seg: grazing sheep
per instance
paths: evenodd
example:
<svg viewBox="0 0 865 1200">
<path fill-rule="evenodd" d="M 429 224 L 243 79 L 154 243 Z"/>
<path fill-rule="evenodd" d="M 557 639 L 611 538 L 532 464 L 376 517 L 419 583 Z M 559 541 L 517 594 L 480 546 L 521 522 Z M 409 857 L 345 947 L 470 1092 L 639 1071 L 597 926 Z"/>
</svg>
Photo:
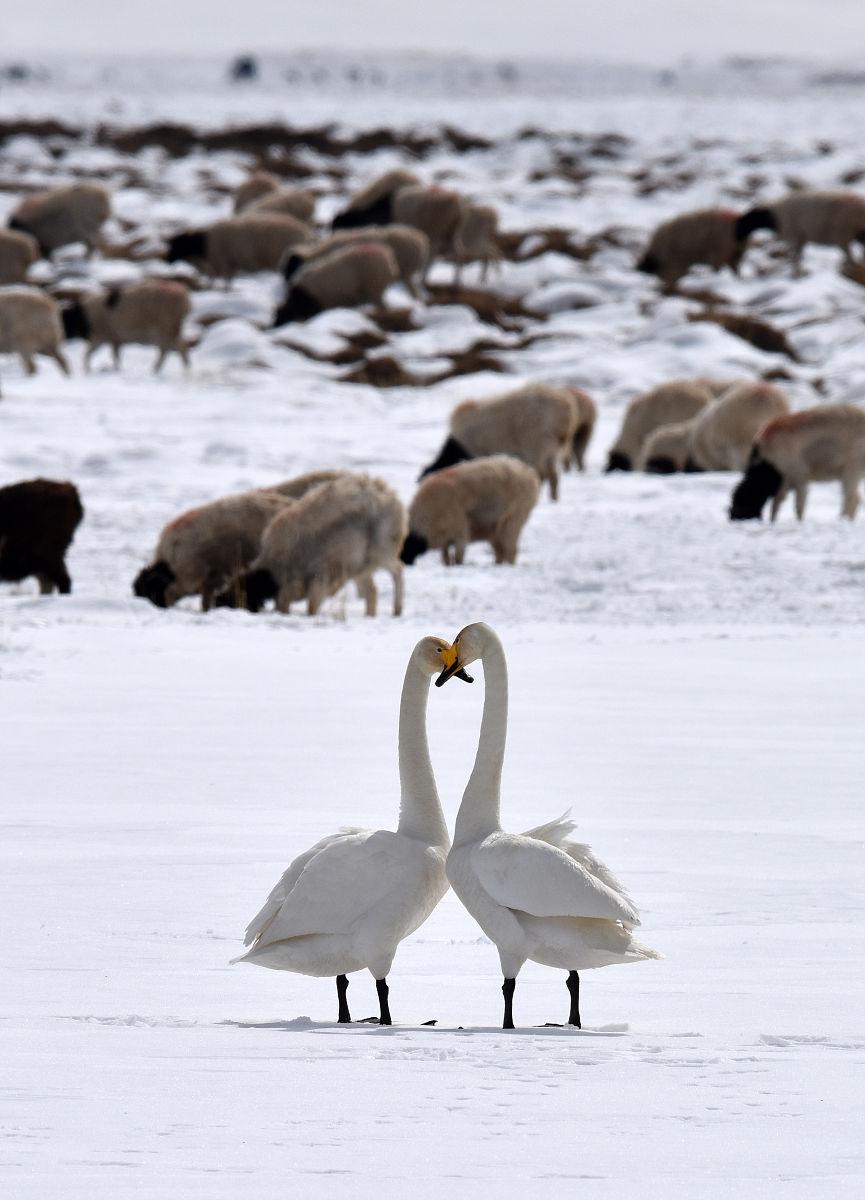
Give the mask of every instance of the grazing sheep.
<svg viewBox="0 0 865 1200">
<path fill-rule="evenodd" d="M 27 373 L 33 375 L 36 371 L 34 359 L 35 354 L 45 354 L 55 359 L 64 374 L 69 375 L 69 367 L 61 349 L 63 329 L 59 306 L 53 299 L 35 288 L 16 287 L 0 291 L 0 352 L 20 355 Z"/>
<path fill-rule="evenodd" d="M 458 405 L 451 414 L 449 434 L 436 460 L 422 472 L 421 478 L 459 462 L 492 454 L 505 454 L 521 460 L 533 468 L 541 479 L 548 482 L 552 499 L 558 499 L 558 465 L 571 453 L 577 422 L 576 408 L 571 395 L 564 389 L 547 384 L 531 383 L 500 396 L 480 401 L 468 400 Z"/>
<path fill-rule="evenodd" d="M 651 433 L 659 427 L 684 421 L 693 417 L 710 403 L 712 398 L 706 387 L 692 380 L 678 379 L 659 385 L 631 401 L 625 413 L 618 437 L 609 454 L 606 471 L 631 471 L 640 460 L 642 447 Z"/>
<path fill-rule="evenodd" d="M 67 338 L 81 337 L 89 341 L 85 359 L 85 370 L 89 368 L 92 355 L 101 345 L 111 345 L 115 367 L 119 369 L 122 346 L 132 343 L 159 347 L 159 351 L 154 368 L 155 373 L 160 370 L 168 353 L 174 351 L 181 357 L 185 366 L 189 365 L 188 351 L 182 336 L 183 323 L 190 310 L 189 293 L 181 283 L 154 279 L 124 287 L 114 287 L 106 292 L 87 296 L 68 305 L 62 311 L 64 330 Z"/>
<path fill-rule="evenodd" d="M 508 455 L 494 455 L 456 464 L 429 476 L 422 481 L 409 508 L 409 532 L 401 553 L 402 561 L 409 565 L 429 549 L 440 549 L 444 565 L 462 564 L 467 544 L 476 541 L 488 541 L 494 551 L 496 563 L 516 563 L 520 534 L 539 497 L 540 485 L 536 472 L 524 463 Z"/>
<path fill-rule="evenodd" d="M 696 418 L 690 420 L 661 426 L 651 433 L 643 444 L 638 463 L 638 469 L 655 474 L 668 474 L 686 471 L 690 466 L 693 429 Z"/>
<path fill-rule="evenodd" d="M 275 492 L 286 498 L 294 500 L 298 499 L 315 487 L 323 483 L 328 483 L 342 477 L 354 474 L 346 470 L 334 469 L 326 469 L 307 473 L 260 490 Z"/>
<path fill-rule="evenodd" d="M 570 453 L 566 453 L 564 465 L 568 470 L 573 462 L 579 471 L 585 471 L 585 455 L 597 418 L 597 406 L 587 392 L 576 386 L 563 386 L 560 390 L 570 398 L 575 412 L 576 426 Z"/>
<path fill-rule="evenodd" d="M 686 469 L 701 471 L 741 470 L 745 468 L 758 433 L 767 422 L 789 412 L 789 404 L 782 390 L 768 382 L 746 382 L 737 385 L 697 415 L 692 422 L 690 451 Z"/>
<path fill-rule="evenodd" d="M 18 582 L 31 575 L 37 576 L 41 594 L 50 594 L 55 587 L 62 594 L 71 593 L 72 583 L 65 565 L 64 557 L 84 513 L 79 494 L 74 484 L 38 478 L 0 488 L 0 580 Z"/>
<path fill-rule="evenodd" d="M 201 594 L 203 611 L 209 610 L 220 587 L 252 561 L 259 551 L 263 532 L 272 518 L 292 501 L 274 490 L 259 489 L 226 497 L 190 510 L 170 522 L 161 533 L 152 563 L 139 573 L 133 584 L 134 595 L 150 600 L 158 608 L 169 608 L 185 596 Z"/>
<path fill-rule="evenodd" d="M 258 215 L 264 213 L 287 214 L 307 223 L 312 218 L 315 208 L 315 197 L 311 192 L 301 189 L 281 188 L 275 191 L 270 191 L 247 206 L 243 211 L 244 215 Z"/>
<path fill-rule="evenodd" d="M 234 194 L 234 213 L 238 214 L 255 202 L 270 193 L 278 190 L 281 186 L 281 180 L 274 173 L 258 170 L 251 173 L 244 182 L 239 185 Z"/>
<path fill-rule="evenodd" d="M 0 285 L 5 286 L 21 283 L 25 280 L 29 267 L 40 258 L 39 246 L 35 239 L 29 234 L 14 230 L 0 230 Z"/>
<path fill-rule="evenodd" d="M 275 313 L 274 326 L 309 318 L 327 309 L 339 307 L 356 307 L 367 304 L 380 304 L 387 288 L 399 279 L 399 270 L 393 250 L 383 244 L 362 242 L 338 248 L 325 257 L 318 258 L 301 268 L 293 278 L 286 297 Z"/>
<path fill-rule="evenodd" d="M 494 207 L 466 202 L 463 208 L 462 218 L 457 228 L 451 252 L 455 265 L 454 282 L 459 284 L 462 266 L 474 262 L 481 262 L 481 282 L 486 281 L 490 264 L 500 264 L 501 256 L 497 238 L 498 230 L 498 213 Z"/>
<path fill-rule="evenodd" d="M 683 214 L 661 224 L 653 233 L 646 251 L 636 266 L 639 271 L 658 276 L 667 287 L 673 287 L 694 265 L 705 264 L 717 270 L 727 265 L 736 274 L 745 248 L 744 237 L 738 232 L 737 215 L 734 211 L 725 209 L 705 209 Z"/>
<path fill-rule="evenodd" d="M 177 234 L 169 240 L 165 261 L 172 263 L 182 260 L 201 264 L 211 276 L 231 281 L 237 274 L 278 270 L 286 252 L 296 245 L 310 239 L 310 229 L 306 224 L 289 215 L 271 214 L 245 214 L 219 221 L 207 228 Z"/>
<path fill-rule="evenodd" d="M 396 168 L 377 178 L 353 196 L 347 209 L 335 216 L 332 223 L 332 229 L 355 228 L 368 225 L 382 225 L 391 223 L 395 218 L 393 214 L 393 197 L 401 189 L 416 185 L 420 182 L 415 174 L 405 169 Z"/>
<path fill-rule="evenodd" d="M 392 199 L 392 221 L 420 229 L 429 239 L 431 257 L 446 255 L 457 243 L 457 234 L 466 217 L 467 201 L 455 191 L 439 187 L 413 186 L 400 189 Z"/>
<path fill-rule="evenodd" d="M 802 250 L 808 242 L 842 248 L 846 262 L 853 262 L 851 242 L 865 243 L 865 198 L 850 192 L 836 191 L 803 191 L 794 193 L 768 206 L 756 207 L 740 217 L 736 224 L 736 236 L 744 243 L 752 232 L 761 229 L 773 230 L 787 245 L 793 266 L 796 271 L 800 270 Z"/>
<path fill-rule="evenodd" d="M 43 255 L 48 256 L 55 250 L 65 245 L 81 241 L 91 252 L 96 246 L 100 229 L 110 214 L 110 197 L 106 189 L 100 184 L 80 183 L 33 194 L 23 199 L 10 216 L 9 228 L 30 234 L 35 238 Z"/>
<path fill-rule="evenodd" d="M 385 244 L 393 251 L 399 272 L 399 280 L 415 298 L 420 298 L 419 282 L 424 276 L 428 266 L 430 254 L 429 240 L 422 231 L 403 225 L 392 224 L 387 226 L 376 226 L 345 230 L 333 234 L 321 243 L 297 247 L 288 254 L 282 266 L 282 271 L 286 281 L 290 281 L 300 268 L 329 254 L 340 247 L 364 242 Z"/>
<path fill-rule="evenodd" d="M 843 497 L 842 515 L 854 519 L 859 503 L 859 487 L 865 474 L 865 411 L 850 404 L 821 406 L 776 418 L 764 427 L 756 442 L 744 476 L 733 493 L 730 514 L 731 520 L 760 519 L 765 502 L 772 497 L 771 519 L 775 521 L 782 503 L 791 490 L 795 491 L 796 517 L 801 520 L 804 514 L 809 482 L 837 481 L 841 482 Z"/>
<path fill-rule="evenodd" d="M 274 518 L 264 532 L 259 554 L 248 570 L 216 602 L 222 605 L 258 612 L 267 600 L 275 598 L 278 611 L 288 613 L 293 602 L 306 599 L 308 615 L 316 615 L 323 601 L 354 579 L 359 595 L 365 600 L 367 617 L 376 615 L 377 591 L 372 577 L 379 568 L 389 572 L 394 584 L 393 616 L 401 615 L 403 599 L 402 565 L 398 556 L 408 530 L 405 509 L 397 496 L 383 481 L 365 476 L 347 475 L 313 489 Z"/>
</svg>

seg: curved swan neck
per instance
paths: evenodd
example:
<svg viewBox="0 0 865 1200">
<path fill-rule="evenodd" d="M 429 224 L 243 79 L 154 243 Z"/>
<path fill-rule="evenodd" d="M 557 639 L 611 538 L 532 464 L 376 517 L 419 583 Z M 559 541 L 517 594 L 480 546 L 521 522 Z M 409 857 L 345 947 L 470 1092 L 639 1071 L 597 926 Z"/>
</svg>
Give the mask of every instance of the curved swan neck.
<svg viewBox="0 0 865 1200">
<path fill-rule="evenodd" d="M 482 838 L 500 828 L 499 812 L 501 779 L 507 731 L 508 697 L 508 683 L 506 659 L 502 645 L 497 637 L 489 639 L 482 655 L 485 691 L 483 712 L 477 752 L 472 772 L 465 790 L 456 823 L 453 841 L 457 844 Z"/>
<path fill-rule="evenodd" d="M 398 832 L 406 836 L 417 838 L 431 845 L 445 847 L 449 845 L 449 837 L 436 786 L 430 758 L 426 724 L 427 705 L 431 679 L 410 660 L 407 668 L 401 696 L 399 723 L 399 767 L 401 796 Z"/>
</svg>

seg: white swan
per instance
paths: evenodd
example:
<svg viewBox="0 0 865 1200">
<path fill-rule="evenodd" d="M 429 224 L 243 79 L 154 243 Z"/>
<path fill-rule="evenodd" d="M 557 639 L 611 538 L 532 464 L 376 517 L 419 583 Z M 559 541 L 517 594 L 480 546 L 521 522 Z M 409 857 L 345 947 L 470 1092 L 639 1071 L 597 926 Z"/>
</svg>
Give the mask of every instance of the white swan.
<svg viewBox="0 0 865 1200">
<path fill-rule="evenodd" d="M 498 949 L 504 980 L 504 1028 L 513 1028 L 512 1002 L 517 974 L 527 959 L 568 971 L 567 986 L 571 997 L 569 1024 L 580 1027 L 578 970 L 662 957 L 632 940 L 631 929 L 640 922 L 637 911 L 621 885 L 586 845 L 568 840 L 575 826 L 566 816 L 517 836 L 502 831 L 499 818 L 500 786 L 507 727 L 507 667 L 502 643 L 491 627 L 478 622 L 463 629 L 445 656 L 447 665 L 437 681 L 438 687 L 478 658 L 483 662 L 485 685 L 483 716 L 475 763 L 463 797 L 446 866 L 447 876 L 458 897 Z"/>
<path fill-rule="evenodd" d="M 292 862 L 246 930 L 247 952 L 233 960 L 314 976 L 336 976 L 340 1023 L 351 1022 L 347 1001 L 348 973 L 368 968 L 376 980 L 381 1024 L 391 1025 L 386 978 L 399 943 L 425 921 L 448 889 L 445 867 L 449 838 L 432 771 L 426 729 L 426 711 L 431 677 L 441 671 L 448 643 L 428 636 L 416 644 L 405 674 L 399 716 L 399 765 L 401 797 L 398 832 L 350 828 L 325 838 Z"/>
</svg>

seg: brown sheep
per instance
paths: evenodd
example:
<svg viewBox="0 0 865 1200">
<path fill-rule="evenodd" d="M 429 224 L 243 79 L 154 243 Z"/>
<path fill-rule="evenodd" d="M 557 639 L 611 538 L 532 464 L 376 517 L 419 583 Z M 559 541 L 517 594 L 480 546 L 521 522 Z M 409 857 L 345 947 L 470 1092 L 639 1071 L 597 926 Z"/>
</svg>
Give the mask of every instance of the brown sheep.
<svg viewBox="0 0 865 1200">
<path fill-rule="evenodd" d="M 430 254 L 429 240 L 422 231 L 403 225 L 392 224 L 385 226 L 374 226 L 338 231 L 320 243 L 296 247 L 288 254 L 282 265 L 283 276 L 288 283 L 303 266 L 321 258 L 344 246 L 363 242 L 384 244 L 393 251 L 399 271 L 399 279 L 414 298 L 420 298 L 419 282 L 425 275 L 428 266 Z"/>
<path fill-rule="evenodd" d="M 24 282 L 29 268 L 40 256 L 40 249 L 35 239 L 29 234 L 14 230 L 0 230 L 0 285 L 5 286 Z"/>
<path fill-rule="evenodd" d="M 643 445 L 653 431 L 662 426 L 687 420 L 695 416 L 712 401 L 712 396 L 706 387 L 692 380 L 678 379 L 659 385 L 631 401 L 625 413 L 617 440 L 609 452 L 607 472 L 633 470 L 640 460 Z"/>
<path fill-rule="evenodd" d="M 347 209 L 335 216 L 332 223 L 333 230 L 360 227 L 370 225 L 384 225 L 396 220 L 393 213 L 393 198 L 400 189 L 417 185 L 419 181 L 416 175 L 407 169 L 399 168 L 387 172 L 373 181 L 353 196 Z"/>
<path fill-rule="evenodd" d="M 456 245 L 458 231 L 466 216 L 468 202 L 455 191 L 439 187 L 414 186 L 402 188 L 395 194 L 392 204 L 392 221 L 411 226 L 422 231 L 429 239 L 431 257 L 446 255 Z"/>
<path fill-rule="evenodd" d="M 481 282 L 486 281 L 490 264 L 500 264 L 501 254 L 498 243 L 498 213 L 494 207 L 466 202 L 463 209 L 462 219 L 456 230 L 451 252 L 455 265 L 454 282 L 459 284 L 462 266 L 474 262 L 481 263 Z"/>
<path fill-rule="evenodd" d="M 239 185 L 234 194 L 234 213 L 238 214 L 266 195 L 279 189 L 281 185 L 279 177 L 270 172 L 259 170 L 253 172 Z"/>
<path fill-rule="evenodd" d="M 646 251 L 636 266 L 639 271 L 658 276 L 666 286 L 672 288 L 694 265 L 705 264 L 717 270 L 726 266 L 736 274 L 745 248 L 745 240 L 737 231 L 737 214 L 730 210 L 717 208 L 700 210 L 683 214 L 663 223 L 654 231 Z"/>
<path fill-rule="evenodd" d="M 110 196 L 101 184 L 79 183 L 33 194 L 22 201 L 11 215 L 8 228 L 31 234 L 36 240 L 43 255 L 48 256 L 55 250 L 70 243 L 81 242 L 91 251 L 96 247 L 100 229 L 110 214 Z"/>
<path fill-rule="evenodd" d="M 69 375 L 69 368 L 61 348 L 63 330 L 60 309 L 53 299 L 35 288 L 16 287 L 0 291 L 0 353 L 11 353 L 20 355 L 27 373 L 33 375 L 36 371 L 34 358 L 38 353 L 53 357 L 64 374 Z"/>
<path fill-rule="evenodd" d="M 166 262 L 188 261 L 200 263 L 210 275 L 230 281 L 238 274 L 278 270 L 287 251 L 310 238 L 310 228 L 290 215 L 272 214 L 245 215 L 216 222 L 208 228 L 177 234 L 169 240 L 166 256 Z"/>
<path fill-rule="evenodd" d="M 693 420 L 691 427 L 690 450 L 686 469 L 694 471 L 743 470 L 747 464 L 751 450 L 760 429 L 772 419 L 789 412 L 789 404 L 782 390 L 771 383 L 761 381 L 756 383 L 747 382 L 736 385 L 715 402 L 701 411 Z"/>
<path fill-rule="evenodd" d="M 367 304 L 380 304 L 387 288 L 399 279 L 399 271 L 396 259 L 390 248 L 380 243 L 362 243 L 341 247 L 324 257 L 311 261 L 292 278 L 286 298 L 277 310 L 274 320 L 274 327 L 297 320 L 305 320 L 327 309 L 339 307 L 356 307 Z"/>
<path fill-rule="evenodd" d="M 565 468 L 569 470 L 572 463 L 582 472 L 585 468 L 585 454 L 597 420 L 597 407 L 594 401 L 586 391 L 576 386 L 562 386 L 561 390 L 570 397 L 575 411 L 576 425 L 571 452 L 565 456 Z"/>
<path fill-rule="evenodd" d="M 0 488 L 0 580 L 18 582 L 31 575 L 36 576 L 41 594 L 50 594 L 55 587 L 62 594 L 69 594 L 73 587 L 65 563 L 65 555 L 84 513 L 79 494 L 74 484 L 38 478 Z"/>
<path fill-rule="evenodd" d="M 62 314 L 65 334 L 69 338 L 87 338 L 88 346 L 85 357 L 85 369 L 89 368 L 92 355 L 101 345 L 111 345 L 115 367 L 119 369 L 122 346 L 132 343 L 159 347 L 159 351 L 154 368 L 155 373 L 160 370 L 168 353 L 176 352 L 188 368 L 189 362 L 188 350 L 182 336 L 183 323 L 190 311 L 190 299 L 186 287 L 175 281 L 153 279 L 124 287 L 111 288 L 108 292 L 86 296 L 64 308 Z"/>
<path fill-rule="evenodd" d="M 281 188 L 274 191 L 270 191 L 250 204 L 242 210 L 244 215 L 259 215 L 265 213 L 286 214 L 308 223 L 313 216 L 315 208 L 315 196 L 310 192 L 302 189 L 288 188 Z"/>
<path fill-rule="evenodd" d="M 843 494 L 842 515 L 852 520 L 855 516 L 860 502 L 859 489 L 865 473 L 865 411 L 850 404 L 823 405 L 779 417 L 764 427 L 757 440 L 744 476 L 733 493 L 730 514 L 732 520 L 758 519 L 767 500 L 772 497 L 771 520 L 775 520 L 783 502 L 791 490 L 795 491 L 796 516 L 800 521 L 804 515 L 809 482 L 840 481 Z"/>
</svg>

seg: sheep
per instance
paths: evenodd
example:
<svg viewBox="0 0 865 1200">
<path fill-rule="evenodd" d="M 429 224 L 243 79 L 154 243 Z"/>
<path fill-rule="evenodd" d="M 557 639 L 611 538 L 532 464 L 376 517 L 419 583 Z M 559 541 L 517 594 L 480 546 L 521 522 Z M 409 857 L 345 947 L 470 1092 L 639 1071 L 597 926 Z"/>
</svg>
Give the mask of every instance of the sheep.
<svg viewBox="0 0 865 1200">
<path fill-rule="evenodd" d="M 302 189 L 280 188 L 274 191 L 270 191 L 251 203 L 242 210 L 244 215 L 258 215 L 265 213 L 288 214 L 306 223 L 313 217 L 315 206 L 315 196 L 310 192 Z"/>
<path fill-rule="evenodd" d="M 498 226 L 498 214 L 494 207 L 465 202 L 462 218 L 456 230 L 451 251 L 455 263 L 454 282 L 459 284 L 462 266 L 474 262 L 481 262 L 481 281 L 486 282 L 489 267 L 491 263 L 500 264 L 501 254 L 497 240 Z"/>
<path fill-rule="evenodd" d="M 393 616 L 401 615 L 403 602 L 403 570 L 399 554 L 407 533 L 406 511 L 398 497 L 383 481 L 366 476 L 348 475 L 317 486 L 276 516 L 265 529 L 259 553 L 247 572 L 219 597 L 217 604 L 258 612 L 267 600 L 275 598 L 278 612 L 288 613 L 293 602 L 306 599 L 308 615 L 315 616 L 324 600 L 353 579 L 364 602 L 367 616 L 376 616 L 377 592 L 372 575 L 380 568 L 389 572 L 394 584 Z"/>
<path fill-rule="evenodd" d="M 37 478 L 0 488 L 0 580 L 18 582 L 31 575 L 36 576 L 41 594 L 50 594 L 55 587 L 60 594 L 70 594 L 72 583 L 63 559 L 84 513 L 79 493 L 72 483 Z"/>
<path fill-rule="evenodd" d="M 585 468 L 585 455 L 597 418 L 597 406 L 587 392 L 576 386 L 562 386 L 561 390 L 570 398 L 575 413 L 576 425 L 570 453 L 566 453 L 564 464 L 566 469 L 570 469 L 572 462 L 581 473 Z"/>
<path fill-rule="evenodd" d="M 396 258 L 400 281 L 414 298 L 420 298 L 419 280 L 423 278 L 428 267 L 430 252 L 429 240 L 422 231 L 403 225 L 392 224 L 387 226 L 376 226 L 345 230 L 333 234 L 321 243 L 297 247 L 290 251 L 282 265 L 282 274 L 289 282 L 301 267 L 330 253 L 336 248 L 361 242 L 380 243 L 390 247 Z"/>
<path fill-rule="evenodd" d="M 420 181 L 414 173 L 401 167 L 392 170 L 377 178 L 353 196 L 347 209 L 335 216 L 332 223 L 333 230 L 372 225 L 388 224 L 396 219 L 393 214 L 393 197 L 400 189 L 417 185 Z"/>
<path fill-rule="evenodd" d="M 353 473 L 346 470 L 334 469 L 325 469 L 301 475 L 277 484 L 267 486 L 264 490 L 278 493 L 284 497 L 294 500 L 300 498 L 313 488 L 323 483 L 328 483 Z"/>
<path fill-rule="evenodd" d="M 494 552 L 496 563 L 516 563 L 520 534 L 539 497 L 540 485 L 536 472 L 524 463 L 508 455 L 493 455 L 459 463 L 431 475 L 422 481 L 409 508 L 409 532 L 401 553 L 402 561 L 409 565 L 429 549 L 440 549 L 445 566 L 462 564 L 468 542 L 488 540 Z"/>
<path fill-rule="evenodd" d="M 732 388 L 713 404 L 701 411 L 693 420 L 690 441 L 690 450 L 686 469 L 704 471 L 743 470 L 759 430 L 770 420 L 789 412 L 789 404 L 782 390 L 769 382 L 755 382 L 744 382 Z"/>
<path fill-rule="evenodd" d="M 156 346 L 159 350 L 153 373 L 159 372 L 168 353 L 174 351 L 180 356 L 185 366 L 189 367 L 189 356 L 182 334 L 183 323 L 190 311 L 190 299 L 186 287 L 174 281 L 153 279 L 125 287 L 114 287 L 105 292 L 84 297 L 63 308 L 62 315 L 64 330 L 67 338 L 81 337 L 89 341 L 85 359 L 85 370 L 89 368 L 92 355 L 101 345 L 111 345 L 115 367 L 119 369 L 122 346 L 131 343 Z"/>
<path fill-rule="evenodd" d="M 0 230 L 0 285 L 4 286 L 21 283 L 25 280 L 29 267 L 40 258 L 40 252 L 38 244 L 30 234 L 14 230 Z"/>
<path fill-rule="evenodd" d="M 309 239 L 311 229 L 304 223 L 286 214 L 246 214 L 218 221 L 206 229 L 192 230 L 175 235 L 169 240 L 165 258 L 170 264 L 182 260 L 200 262 L 211 276 L 231 281 L 236 274 L 278 270 L 287 251 L 292 247 Z"/>
<path fill-rule="evenodd" d="M 691 460 L 691 448 L 693 429 L 696 418 L 690 420 L 662 425 L 650 434 L 643 444 L 638 462 L 638 469 L 655 474 L 669 474 L 688 470 Z"/>
<path fill-rule="evenodd" d="M 133 593 L 160 608 L 170 608 L 186 595 L 201 595 L 202 611 L 208 611 L 219 588 L 230 578 L 249 564 L 259 551 L 263 531 L 273 517 L 293 501 L 275 490 L 258 489 L 253 491 L 232 495 L 190 510 L 170 522 L 161 533 L 152 562 L 140 571 L 133 583 Z"/>
<path fill-rule="evenodd" d="M 19 354 L 29 375 L 36 373 L 34 358 L 35 354 L 44 354 L 54 358 L 64 375 L 69 375 L 69 367 L 61 348 L 63 329 L 59 306 L 52 298 L 35 288 L 16 287 L 0 290 L 0 353 Z"/>
<path fill-rule="evenodd" d="M 732 520 L 760 519 L 765 502 L 772 497 L 771 520 L 775 521 L 784 499 L 794 489 L 796 517 L 801 520 L 804 515 L 809 482 L 837 481 L 841 483 L 843 498 L 842 515 L 853 520 L 859 505 L 859 486 L 865 474 L 865 411 L 853 405 L 837 404 L 821 406 L 776 418 L 763 428 L 757 440 L 745 473 L 733 493 L 729 515 Z"/>
<path fill-rule="evenodd" d="M 47 257 L 55 250 L 70 243 L 82 242 L 90 252 L 96 247 L 99 231 L 110 214 L 110 196 L 101 184 L 79 183 L 33 194 L 21 201 L 11 215 L 8 228 L 31 234 L 39 245 L 41 253 Z"/>
<path fill-rule="evenodd" d="M 431 257 L 448 254 L 457 244 L 458 230 L 465 220 L 468 209 L 467 201 L 457 192 L 439 187 L 413 186 L 401 188 L 394 196 L 392 203 L 392 221 L 420 229 L 429 239 Z"/>
<path fill-rule="evenodd" d="M 274 319 L 274 327 L 298 320 L 305 320 L 327 309 L 338 307 L 356 307 L 366 304 L 380 304 L 387 288 L 399 279 L 399 270 L 393 250 L 383 244 L 362 242 L 338 248 L 328 255 L 310 262 L 293 276 L 286 298 L 277 310 Z"/>
<path fill-rule="evenodd" d="M 625 413 L 617 440 L 609 452 L 606 472 L 632 470 L 640 460 L 642 447 L 651 433 L 661 426 L 688 420 L 708 405 L 712 398 L 706 387 L 692 380 L 678 379 L 657 386 L 632 400 Z"/>
<path fill-rule="evenodd" d="M 269 171 L 255 170 L 238 187 L 234 194 L 234 213 L 238 214 L 266 195 L 279 189 L 281 185 L 279 177 Z"/>
<path fill-rule="evenodd" d="M 548 483 L 552 500 L 558 499 L 558 464 L 571 453 L 577 426 L 576 408 L 572 397 L 565 390 L 548 384 L 530 383 L 505 394 L 481 401 L 467 400 L 458 405 L 451 414 L 449 434 L 436 460 L 422 472 L 421 478 L 459 462 L 491 454 L 508 454 L 532 466 L 541 479 Z"/>
<path fill-rule="evenodd" d="M 756 207 L 741 216 L 736 223 L 736 236 L 744 243 L 752 232 L 761 229 L 773 230 L 787 244 L 792 265 L 796 272 L 800 271 L 803 247 L 809 242 L 842 248 L 846 263 L 854 262 L 850 244 L 855 241 L 865 245 L 865 198 L 850 192 L 836 191 L 802 191 L 790 195 L 767 206 Z"/>
<path fill-rule="evenodd" d="M 745 248 L 745 241 L 738 231 L 737 214 L 732 210 L 712 208 L 682 214 L 659 225 L 653 233 L 645 253 L 636 265 L 639 271 L 658 276 L 669 289 L 695 265 L 704 264 L 716 269 L 727 266 L 736 274 Z"/>
</svg>

